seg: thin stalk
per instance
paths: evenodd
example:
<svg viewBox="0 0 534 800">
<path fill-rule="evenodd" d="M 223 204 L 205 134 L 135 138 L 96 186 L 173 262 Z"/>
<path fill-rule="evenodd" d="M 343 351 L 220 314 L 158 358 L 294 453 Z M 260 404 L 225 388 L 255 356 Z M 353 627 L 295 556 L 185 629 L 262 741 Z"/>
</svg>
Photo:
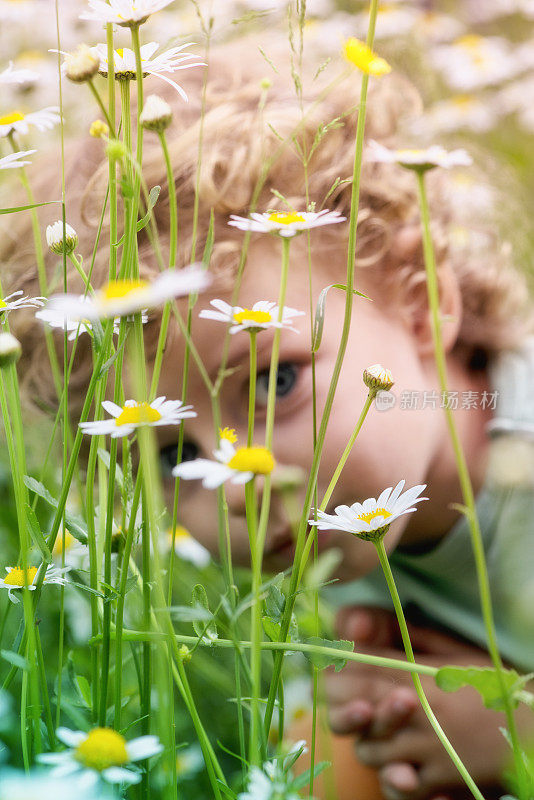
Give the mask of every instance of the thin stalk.
<svg viewBox="0 0 534 800">
<path fill-rule="evenodd" d="M 472 484 L 460 437 L 456 426 L 452 409 L 445 403 L 444 410 L 462 492 L 464 504 L 466 508 L 476 568 L 483 620 L 485 626 L 489 653 L 495 668 L 500 687 L 513 749 L 515 765 L 520 789 L 519 794 L 522 800 L 526 800 L 528 793 L 528 778 L 510 697 L 505 685 L 503 674 L 503 666 L 498 646 L 491 597 L 490 586 L 482 538 Z M 435 359 L 442 396 L 448 396 L 447 366 L 441 331 L 439 291 L 434 250 L 430 226 L 430 215 L 423 171 L 416 171 L 421 213 L 424 256 L 427 281 L 428 300 L 431 312 L 432 332 Z"/>
<path fill-rule="evenodd" d="M 252 447 L 254 432 L 255 408 L 257 365 L 257 331 L 250 330 L 250 359 L 249 382 L 249 398 L 248 417 L 247 440 L 247 447 Z"/>
<path fill-rule="evenodd" d="M 412 676 L 415 689 L 424 711 L 439 739 L 460 774 L 474 796 L 478 800 L 484 800 L 484 797 L 478 788 L 441 727 L 432 710 L 425 695 L 419 675 L 414 672 Z M 416 663 L 403 610 L 382 538 L 373 541 L 391 596 L 396 614 L 407 659 L 412 664 Z"/>
<path fill-rule="evenodd" d="M 88 79 L 87 83 L 97 103 L 105 118 L 105 120 L 110 130 L 110 133 L 113 137 L 114 133 L 114 125 L 112 122 L 108 112 L 92 79 Z"/>
</svg>

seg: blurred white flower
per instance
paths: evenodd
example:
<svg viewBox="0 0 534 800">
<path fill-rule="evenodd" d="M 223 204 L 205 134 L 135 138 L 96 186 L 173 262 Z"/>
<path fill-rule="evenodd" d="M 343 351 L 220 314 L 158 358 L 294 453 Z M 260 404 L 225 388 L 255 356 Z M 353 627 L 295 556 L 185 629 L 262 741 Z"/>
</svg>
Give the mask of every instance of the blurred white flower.
<svg viewBox="0 0 534 800">
<path fill-rule="evenodd" d="M 375 38 L 377 39 L 401 36 L 405 35 L 411 31 L 414 26 L 418 21 L 420 15 L 416 7 L 386 2 L 379 5 L 376 21 Z M 366 38 L 369 22 L 369 12 L 366 10 L 354 15 L 353 21 L 353 28 L 354 34 L 362 38 Z"/>
<path fill-rule="evenodd" d="M 425 134 L 448 133 L 463 129 L 470 130 L 476 133 L 482 133 L 492 129 L 504 112 L 498 103 L 489 98 L 481 99 L 474 95 L 465 94 L 456 96 L 437 102 L 424 112 L 423 116 L 415 120 L 410 126 L 410 131 L 416 134 Z"/>
<path fill-rule="evenodd" d="M 19 160 L 25 157 L 36 152 L 36 150 L 30 150 L 26 151 L 21 151 L 10 154 L 4 157 L 0 158 L 0 170 L 17 168 L 31 164 L 31 161 L 25 161 Z"/>
<path fill-rule="evenodd" d="M 61 312 L 48 308 L 37 311 L 35 316 L 43 322 L 53 328 L 57 328 L 69 332 L 68 340 L 73 341 L 77 339 L 79 335 L 86 333 L 93 334 L 93 324 L 88 320 L 72 319 L 66 316 Z M 118 336 L 120 328 L 120 317 L 114 317 L 113 334 Z M 141 320 L 143 324 L 147 323 L 148 317 L 147 313 L 142 313 Z M 88 298 L 84 295 L 80 295 L 78 299 L 82 303 L 87 302 Z"/>
<path fill-rule="evenodd" d="M 346 218 L 336 211 L 323 210 L 319 212 L 279 212 L 251 213 L 250 218 L 245 218 L 235 215 L 231 215 L 228 224 L 241 230 L 264 233 L 273 233 L 285 237 L 292 237 L 314 227 L 345 221 Z"/>
<path fill-rule="evenodd" d="M 8 67 L 1 72 L 0 73 L 0 84 L 12 84 L 31 83 L 39 79 L 39 74 L 32 70 L 22 68 L 20 69 L 16 69 L 12 61 L 10 61 Z"/>
<path fill-rule="evenodd" d="M 34 126 L 40 131 L 51 129 L 60 121 L 59 107 L 53 106 L 42 109 L 39 111 L 26 114 L 20 111 L 16 110 L 4 115 L 0 116 L 0 137 L 6 136 L 11 133 L 17 133 L 23 135 L 27 134 L 30 126 Z"/>
<path fill-rule="evenodd" d="M 448 152 L 439 146 L 432 146 L 426 149 L 406 149 L 392 150 L 383 146 L 374 140 L 370 140 L 366 152 L 367 158 L 371 161 L 397 164 L 403 167 L 418 170 L 426 170 L 436 167 L 440 167 L 448 169 L 457 166 L 470 166 L 473 160 L 464 149 L 459 149 Z"/>
<path fill-rule="evenodd" d="M 292 327 L 293 317 L 302 316 L 304 312 L 284 306 L 282 310 L 282 318 L 279 323 L 279 307 L 276 303 L 267 301 L 257 301 L 250 309 L 237 306 L 233 307 L 221 299 L 216 299 L 209 302 L 217 311 L 207 309 L 200 311 L 199 318 L 209 319 L 227 323 L 233 323 L 229 330 L 231 335 L 242 331 L 258 331 L 270 328 L 286 328 L 298 333 L 299 331 Z"/>
<path fill-rule="evenodd" d="M 109 2 L 104 2 L 104 0 L 89 0 L 89 5 L 92 10 L 81 14 L 80 19 L 92 20 L 103 23 L 113 23 L 124 26 L 130 26 L 133 24 L 140 24 L 146 21 L 150 15 L 171 4 L 175 0 L 109 0 Z"/>
<path fill-rule="evenodd" d="M 501 36 L 484 37 L 474 34 L 467 34 L 450 43 L 433 47 L 429 52 L 430 61 L 451 87 L 459 91 L 468 92 L 484 87 L 500 83 L 516 76 L 525 71 L 528 67 L 525 53 L 518 53 L 516 45 Z"/>
<path fill-rule="evenodd" d="M 205 567 L 211 562 L 211 556 L 208 550 L 193 537 L 185 527 L 177 525 L 175 529 L 174 538 L 174 552 L 182 559 L 188 561 L 200 569 Z M 172 529 L 167 530 L 167 544 L 169 549 L 172 547 L 173 537 Z"/>
</svg>

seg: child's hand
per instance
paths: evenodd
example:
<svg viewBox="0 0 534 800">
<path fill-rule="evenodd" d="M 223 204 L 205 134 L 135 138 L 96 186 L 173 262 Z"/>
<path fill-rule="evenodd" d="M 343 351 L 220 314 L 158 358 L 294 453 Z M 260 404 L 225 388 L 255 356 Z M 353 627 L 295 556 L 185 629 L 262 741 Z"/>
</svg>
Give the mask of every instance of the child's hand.
<svg viewBox="0 0 534 800">
<path fill-rule="evenodd" d="M 338 674 L 329 674 L 327 678 L 330 723 L 334 732 L 340 734 L 357 734 L 356 753 L 361 763 L 378 769 L 382 791 L 387 800 L 403 800 L 436 796 L 444 791 L 465 796 L 469 794 L 456 769 L 433 731 L 420 705 L 409 674 L 350 663 Z M 497 788 L 508 749 L 499 727 L 505 725 L 504 714 L 486 709 L 478 695 L 469 688 L 449 695 L 437 688 L 432 680 L 423 678 L 423 686 L 431 706 L 456 750 L 477 783 Z M 338 632 L 341 638 L 355 640 L 358 651 L 396 658 L 405 658 L 396 619 L 389 612 L 378 609 L 344 608 L 338 616 Z M 448 664 L 469 665 L 490 665 L 489 656 L 481 650 L 440 632 L 411 626 L 410 633 L 417 661 L 437 666 Z"/>
</svg>

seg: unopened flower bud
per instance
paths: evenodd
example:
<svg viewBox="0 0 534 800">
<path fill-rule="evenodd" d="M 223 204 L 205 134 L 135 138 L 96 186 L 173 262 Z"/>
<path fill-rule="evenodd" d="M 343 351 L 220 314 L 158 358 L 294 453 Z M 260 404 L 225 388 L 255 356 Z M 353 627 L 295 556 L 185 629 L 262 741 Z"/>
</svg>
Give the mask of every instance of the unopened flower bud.
<svg viewBox="0 0 534 800">
<path fill-rule="evenodd" d="M 266 77 L 260 80 L 260 88 L 264 91 L 266 91 L 272 87 L 272 81 L 268 78 Z"/>
<path fill-rule="evenodd" d="M 392 376 L 391 371 L 378 364 L 374 364 L 364 370 L 363 379 L 366 386 L 370 389 L 378 391 L 380 390 L 389 391 L 394 383 Z"/>
<path fill-rule="evenodd" d="M 121 141 L 115 139 L 111 139 L 108 143 L 106 149 L 107 156 L 114 161 L 120 161 L 128 155 L 127 150 L 124 145 Z"/>
<path fill-rule="evenodd" d="M 19 358 L 22 352 L 20 343 L 10 332 L 2 332 L 0 335 L 0 367 L 3 368 L 15 363 Z"/>
<path fill-rule="evenodd" d="M 184 644 L 182 644 L 179 651 L 179 655 L 182 662 L 186 662 L 190 661 L 192 657 L 189 648 Z"/>
<path fill-rule="evenodd" d="M 61 219 L 46 227 L 46 239 L 48 246 L 55 254 L 63 254 L 63 223 Z M 68 256 L 73 252 L 77 245 L 78 241 L 78 237 L 76 231 L 67 223 L 65 223 L 65 250 Z"/>
<path fill-rule="evenodd" d="M 101 119 L 97 119 L 91 123 L 89 130 L 90 135 L 95 138 L 103 138 L 109 136 L 109 128 L 107 124 Z"/>
<path fill-rule="evenodd" d="M 100 64 L 100 60 L 90 47 L 84 44 L 80 44 L 74 52 L 70 53 L 65 56 L 65 73 L 68 79 L 74 82 L 79 83 L 88 81 L 98 72 Z"/>
<path fill-rule="evenodd" d="M 141 125 L 146 129 L 160 132 L 166 129 L 170 124 L 172 120 L 172 112 L 171 108 L 167 102 L 157 95 L 152 94 L 147 97 L 140 118 Z"/>
</svg>

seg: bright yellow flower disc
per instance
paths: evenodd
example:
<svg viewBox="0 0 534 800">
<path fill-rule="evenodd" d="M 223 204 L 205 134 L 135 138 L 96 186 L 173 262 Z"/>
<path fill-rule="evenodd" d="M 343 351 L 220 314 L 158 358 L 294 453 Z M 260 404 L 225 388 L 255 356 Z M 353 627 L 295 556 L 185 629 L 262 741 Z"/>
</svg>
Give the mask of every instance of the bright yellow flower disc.
<svg viewBox="0 0 534 800">
<path fill-rule="evenodd" d="M 274 469 L 275 461 L 271 453 L 267 448 L 261 447 L 244 447 L 238 449 L 228 463 L 230 468 L 245 472 L 252 472 L 255 474 L 268 474 Z"/>
<path fill-rule="evenodd" d="M 219 428 L 219 435 L 220 439 L 224 439 L 228 440 L 232 444 L 237 441 L 237 436 L 234 429 L 228 427 L 223 428 Z"/>
<path fill-rule="evenodd" d="M 133 293 L 146 288 L 149 284 L 145 281 L 141 280 L 118 280 L 114 281 L 111 281 L 99 290 L 99 300 L 104 303 L 123 298 Z"/>
<path fill-rule="evenodd" d="M 125 738 L 110 728 L 96 728 L 90 731 L 86 739 L 82 741 L 75 750 L 74 757 L 85 766 L 98 771 L 102 771 L 112 766 L 121 766 L 129 761 Z"/>
<path fill-rule="evenodd" d="M 370 512 L 362 513 L 358 515 L 358 518 L 368 523 L 377 517 L 389 518 L 392 513 L 383 508 L 377 508 Z"/>
<path fill-rule="evenodd" d="M 14 111 L 10 113 L 1 117 L 0 118 L 0 125 L 7 125 L 24 120 L 25 116 L 24 114 L 18 111 Z"/>
<path fill-rule="evenodd" d="M 162 416 L 157 410 L 153 408 L 144 401 L 134 406 L 124 406 L 120 415 L 116 418 L 115 423 L 118 426 L 136 424 L 134 425 L 154 423 L 160 420 Z"/>
<path fill-rule="evenodd" d="M 305 218 L 301 215 L 297 213 L 293 212 L 288 213 L 278 212 L 274 212 L 269 215 L 268 220 L 280 224 L 288 225 L 297 222 L 305 222 Z"/>
<path fill-rule="evenodd" d="M 11 586 L 18 587 L 28 586 L 32 584 L 38 570 L 37 567 L 29 567 L 27 570 L 25 576 L 23 568 L 15 567 L 8 573 L 4 579 L 4 583 Z"/>
<path fill-rule="evenodd" d="M 247 321 L 251 321 L 260 323 L 264 323 L 272 321 L 272 317 L 270 313 L 263 311 L 255 311 L 245 308 L 243 311 L 235 313 L 232 317 L 236 323 L 241 323 Z"/>
<path fill-rule="evenodd" d="M 375 76 L 381 76 L 391 72 L 391 67 L 386 60 L 380 57 L 369 48 L 364 42 L 352 37 L 347 40 L 343 47 L 343 53 L 346 59 L 362 71 Z"/>
</svg>

